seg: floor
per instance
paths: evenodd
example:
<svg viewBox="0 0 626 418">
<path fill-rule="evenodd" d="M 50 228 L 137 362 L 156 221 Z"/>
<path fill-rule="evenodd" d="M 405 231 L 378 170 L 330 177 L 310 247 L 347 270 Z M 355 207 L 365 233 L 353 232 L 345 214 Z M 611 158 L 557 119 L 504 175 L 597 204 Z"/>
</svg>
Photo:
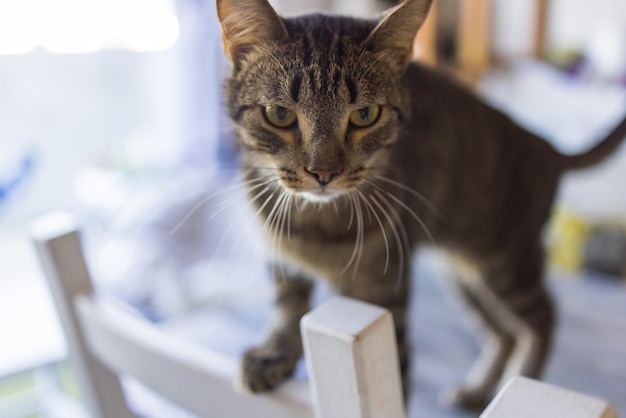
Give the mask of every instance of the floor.
<svg viewBox="0 0 626 418">
<path fill-rule="evenodd" d="M 626 416 L 626 284 L 612 282 L 605 278 L 587 276 L 575 278 L 554 277 L 551 281 L 552 293 L 558 304 L 559 321 L 554 350 L 546 371 L 544 381 L 605 399 L 614 405 L 621 416 Z M 410 408 L 410 417 L 449 418 L 470 418 L 478 415 L 439 406 L 437 401 L 440 391 L 444 388 L 457 382 L 470 365 L 478 347 L 467 326 L 462 322 L 463 312 L 451 292 L 445 291 L 445 285 L 433 275 L 425 274 L 418 281 L 414 311 L 416 322 L 414 337 L 417 358 L 414 373 L 415 395 Z"/>
</svg>

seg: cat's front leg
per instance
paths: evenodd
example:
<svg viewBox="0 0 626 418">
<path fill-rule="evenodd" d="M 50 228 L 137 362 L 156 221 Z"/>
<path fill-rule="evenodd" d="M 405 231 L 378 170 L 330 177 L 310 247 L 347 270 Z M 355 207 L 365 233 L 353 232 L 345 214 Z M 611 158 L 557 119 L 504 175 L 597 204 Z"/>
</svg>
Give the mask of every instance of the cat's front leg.
<svg viewBox="0 0 626 418">
<path fill-rule="evenodd" d="M 267 338 L 260 346 L 249 349 L 243 356 L 240 374 L 240 383 L 244 390 L 255 393 L 271 390 L 291 376 L 298 361 L 302 354 L 302 345 L 299 326 L 300 319 L 310 308 L 310 297 L 313 285 L 311 281 L 298 275 L 289 276 L 283 275 L 282 270 L 277 272 L 275 280 L 275 316 L 271 332 Z"/>
<path fill-rule="evenodd" d="M 410 262 L 405 260 L 401 265 L 401 260 L 394 261 L 393 256 L 385 272 L 381 266 L 385 265 L 385 255 L 372 258 L 360 268 L 354 279 L 344 277 L 340 291 L 344 295 L 381 306 L 389 310 L 393 315 L 399 362 L 402 380 L 404 399 L 408 399 L 411 387 L 410 382 L 410 361 L 411 354 L 407 339 L 407 317 L 410 292 Z"/>
</svg>

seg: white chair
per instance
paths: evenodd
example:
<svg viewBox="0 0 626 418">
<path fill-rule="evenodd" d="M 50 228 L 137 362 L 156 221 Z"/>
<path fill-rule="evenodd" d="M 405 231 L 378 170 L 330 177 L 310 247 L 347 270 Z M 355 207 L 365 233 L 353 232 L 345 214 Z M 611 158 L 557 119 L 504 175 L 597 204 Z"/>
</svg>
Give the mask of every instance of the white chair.
<svg viewBox="0 0 626 418">
<path fill-rule="evenodd" d="M 617 412 L 610 404 L 603 400 L 530 379 L 518 376 L 513 378 L 509 381 L 479 418 L 542 418 L 547 417 L 562 418 L 618 418 Z"/>
<path fill-rule="evenodd" d="M 131 313 L 115 302 L 95 295 L 82 252 L 76 221 L 68 213 L 53 213 L 31 222 L 31 233 L 53 294 L 68 341 L 70 355 L 87 410 L 92 418 L 124 418 L 138 416 L 129 406 L 121 382 L 122 376 L 131 376 L 175 404 L 200 417 L 219 418 L 309 418 L 400 418 L 405 416 L 402 398 L 392 316 L 389 312 L 377 306 L 344 298 L 331 300 L 304 317 L 301 325 L 309 382 L 292 380 L 270 394 L 250 395 L 237 391 L 233 385 L 238 369 L 238 360 L 178 338 Z M 515 377 L 498 395 L 481 416 L 485 418 L 542 418 L 547 417 L 618 418 L 614 408 L 605 401 L 525 378 Z M 155 416 L 172 417 L 165 412 Z"/>
<path fill-rule="evenodd" d="M 128 405 L 120 378 L 129 375 L 184 409 L 201 417 L 232 418 L 251 417 L 261 418 L 350 417 L 379 417 L 392 418 L 405 416 L 402 398 L 392 318 L 389 312 L 379 307 L 343 298 L 333 300 L 310 313 L 301 322 L 309 382 L 291 380 L 271 394 L 251 395 L 238 392 L 233 385 L 238 369 L 238 360 L 172 336 L 114 302 L 95 295 L 82 251 L 76 220 L 72 215 L 60 212 L 47 215 L 33 221 L 30 230 L 56 303 L 70 349 L 70 356 L 86 408 L 92 418 L 124 418 L 137 416 Z"/>
</svg>

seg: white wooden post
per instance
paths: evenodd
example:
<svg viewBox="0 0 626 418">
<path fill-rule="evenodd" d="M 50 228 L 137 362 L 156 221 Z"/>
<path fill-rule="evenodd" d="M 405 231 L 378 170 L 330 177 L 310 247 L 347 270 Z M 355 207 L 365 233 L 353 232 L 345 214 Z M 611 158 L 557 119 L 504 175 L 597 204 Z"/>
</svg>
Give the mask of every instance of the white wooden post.
<svg viewBox="0 0 626 418">
<path fill-rule="evenodd" d="M 317 418 L 401 418 L 405 417 L 396 342 L 394 332 L 393 318 L 390 312 L 378 306 L 346 298 L 337 298 L 306 315 L 302 320 L 301 325 L 306 362 L 313 395 Z"/>
<path fill-rule="evenodd" d="M 54 212 L 31 221 L 30 233 L 34 242 L 54 298 L 67 339 L 72 363 L 85 404 L 92 418 L 121 418 L 134 417 L 127 407 L 120 383 L 117 377 L 90 354 L 86 347 L 85 341 L 74 306 L 74 300 L 77 295 L 91 295 L 92 285 L 84 259 L 77 231 L 77 222 L 71 214 L 63 212 Z"/>
<path fill-rule="evenodd" d="M 553 417 L 582 418 L 617 418 L 617 413 L 613 407 L 603 400 L 558 387 L 549 384 L 518 376 L 513 378 L 508 382 L 479 418 L 538 418 Z"/>
</svg>

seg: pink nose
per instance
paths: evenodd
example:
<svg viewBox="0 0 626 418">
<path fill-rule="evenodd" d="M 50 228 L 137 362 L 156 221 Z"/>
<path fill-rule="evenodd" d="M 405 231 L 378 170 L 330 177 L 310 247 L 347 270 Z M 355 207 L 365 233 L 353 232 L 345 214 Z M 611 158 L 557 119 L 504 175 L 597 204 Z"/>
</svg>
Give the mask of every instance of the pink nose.
<svg viewBox="0 0 626 418">
<path fill-rule="evenodd" d="M 324 170 L 319 170 L 312 168 L 305 168 L 305 170 L 315 177 L 320 185 L 324 186 L 328 184 L 339 174 L 344 170 L 340 169 Z"/>
</svg>

